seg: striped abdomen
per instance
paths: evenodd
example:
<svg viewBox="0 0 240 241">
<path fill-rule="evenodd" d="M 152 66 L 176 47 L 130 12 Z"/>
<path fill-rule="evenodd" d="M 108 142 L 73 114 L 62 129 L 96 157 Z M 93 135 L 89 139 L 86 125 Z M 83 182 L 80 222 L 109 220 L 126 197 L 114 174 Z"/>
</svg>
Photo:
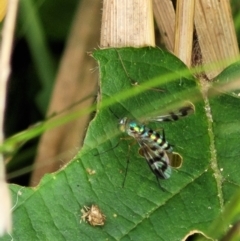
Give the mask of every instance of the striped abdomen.
<svg viewBox="0 0 240 241">
<path fill-rule="evenodd" d="M 143 124 L 139 124 L 133 121 L 132 120 L 129 124 L 129 127 L 127 131 L 128 134 L 133 137 L 139 142 L 141 143 L 141 141 L 147 142 L 152 145 L 152 148 L 156 147 L 154 148 L 158 149 L 160 146 L 161 150 L 164 150 L 168 152 L 172 152 L 173 149 L 171 145 L 166 141 L 165 136 L 164 130 L 163 129 L 162 135 L 159 133 L 148 128 L 144 125 Z"/>
</svg>

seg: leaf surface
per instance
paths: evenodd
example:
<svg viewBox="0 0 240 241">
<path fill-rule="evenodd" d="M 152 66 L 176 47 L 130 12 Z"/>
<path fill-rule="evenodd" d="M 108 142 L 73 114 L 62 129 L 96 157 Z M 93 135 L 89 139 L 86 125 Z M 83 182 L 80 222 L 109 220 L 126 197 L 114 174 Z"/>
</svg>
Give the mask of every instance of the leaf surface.
<svg viewBox="0 0 240 241">
<path fill-rule="evenodd" d="M 13 240 L 149 240 L 179 241 L 192 230 L 198 230 L 205 232 L 214 219 L 218 216 L 225 204 L 239 186 L 239 154 L 240 150 L 237 140 L 239 134 L 235 127 L 239 122 L 240 116 L 235 110 L 239 103 L 239 99 L 226 93 L 212 97 L 209 101 L 203 99 L 199 85 L 189 72 L 182 62 L 172 55 L 159 49 L 147 48 L 139 49 L 127 48 L 96 51 L 93 56 L 100 62 L 100 86 L 98 102 L 98 110 L 88 129 L 82 150 L 78 154 L 70 163 L 57 173 L 46 175 L 35 189 L 23 188 L 19 196 L 19 186 L 11 185 L 12 194 L 15 201 L 18 196 L 18 201 L 13 213 Z M 159 123 L 147 123 L 149 127 L 160 132 L 164 128 L 167 140 L 174 146 L 174 151 L 180 154 L 183 158 L 183 164 L 181 168 L 173 171 L 171 178 L 166 180 L 160 180 L 162 186 L 166 191 L 160 189 L 154 175 L 149 169 L 145 160 L 138 152 L 139 146 L 130 139 L 126 140 L 127 134 L 120 132 L 118 128 L 118 118 L 129 117 L 137 120 L 141 120 L 154 114 L 164 114 L 173 109 L 181 106 L 188 101 L 195 104 L 195 114 L 175 122 Z M 85 222 L 80 223 L 81 209 L 96 203 L 107 218 L 104 227 L 94 227 Z M 122 188 L 128 157 L 130 161 L 124 189 Z M 206 107 L 210 107 L 213 121 L 206 113 Z M 135 80 L 139 85 L 131 85 Z M 9 235 L 2 239 L 9 240 Z"/>
</svg>

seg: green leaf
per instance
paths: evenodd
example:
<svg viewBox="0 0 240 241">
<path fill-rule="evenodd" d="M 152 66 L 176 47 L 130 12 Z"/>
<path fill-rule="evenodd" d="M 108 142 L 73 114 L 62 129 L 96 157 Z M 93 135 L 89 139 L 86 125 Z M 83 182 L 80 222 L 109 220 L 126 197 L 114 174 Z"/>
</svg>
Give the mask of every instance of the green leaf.
<svg viewBox="0 0 240 241">
<path fill-rule="evenodd" d="M 221 212 L 239 185 L 239 168 L 238 162 L 240 148 L 238 147 L 236 126 L 239 122 L 239 114 L 235 111 L 239 103 L 238 98 L 226 94 L 216 95 L 210 100 L 202 97 L 201 87 L 191 75 L 183 63 L 174 56 L 159 49 L 148 48 L 138 49 L 128 48 L 126 49 L 108 49 L 95 52 L 94 56 L 100 63 L 100 79 L 99 109 L 90 124 L 86 136 L 83 148 L 73 160 L 59 172 L 45 176 L 37 188 L 25 188 L 21 190 L 21 196 L 17 193 L 20 187 L 11 185 L 12 194 L 15 201 L 18 196 L 18 201 L 13 213 L 14 230 L 12 235 L 14 240 L 148 240 L 179 241 L 194 229 L 206 233 L 210 224 Z M 171 178 L 166 180 L 160 180 L 162 186 L 166 191 L 160 189 L 154 175 L 149 169 L 145 160 L 138 153 L 138 145 L 131 140 L 121 139 L 128 136 L 118 130 L 118 119 L 126 116 L 132 118 L 140 120 L 157 113 L 162 114 L 181 106 L 186 102 L 192 102 L 195 106 L 195 114 L 175 122 L 161 123 L 150 123 L 146 125 L 155 130 L 164 128 L 167 140 L 174 145 L 174 151 L 179 153 L 183 158 L 183 164 L 181 168 L 173 171 Z M 81 208 L 97 204 L 106 217 L 105 225 L 101 227 L 94 227 L 85 222 L 80 223 Z M 124 189 L 122 188 L 128 157 L 130 161 Z M 131 86 L 134 81 L 139 82 L 138 86 Z M 8 235 L 1 240 L 10 240 Z M 230 128 L 233 121 L 235 129 Z M 213 122 L 211 122 L 210 113 L 212 113 Z"/>
</svg>

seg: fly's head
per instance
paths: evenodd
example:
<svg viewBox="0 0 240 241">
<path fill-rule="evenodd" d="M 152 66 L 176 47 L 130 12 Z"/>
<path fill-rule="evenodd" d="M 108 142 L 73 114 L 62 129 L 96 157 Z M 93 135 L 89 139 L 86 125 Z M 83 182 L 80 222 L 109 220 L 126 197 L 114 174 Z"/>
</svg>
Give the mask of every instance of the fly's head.
<svg viewBox="0 0 240 241">
<path fill-rule="evenodd" d="M 139 127 L 138 124 L 134 121 L 130 120 L 126 117 L 125 117 L 120 120 L 119 125 L 120 126 L 119 129 L 123 132 L 127 133 L 128 135 L 133 137 L 136 138 L 136 133 L 137 135 Z"/>
<path fill-rule="evenodd" d="M 123 117 L 125 118 L 120 119 L 119 124 L 119 128 L 121 132 L 126 132 L 127 131 L 126 128 L 128 120 L 127 117 Z"/>
<path fill-rule="evenodd" d="M 136 139 L 139 139 L 144 130 L 144 126 L 142 125 L 141 125 L 135 121 L 129 121 L 126 126 L 127 126 L 126 131 L 129 136 L 131 136 Z"/>
</svg>

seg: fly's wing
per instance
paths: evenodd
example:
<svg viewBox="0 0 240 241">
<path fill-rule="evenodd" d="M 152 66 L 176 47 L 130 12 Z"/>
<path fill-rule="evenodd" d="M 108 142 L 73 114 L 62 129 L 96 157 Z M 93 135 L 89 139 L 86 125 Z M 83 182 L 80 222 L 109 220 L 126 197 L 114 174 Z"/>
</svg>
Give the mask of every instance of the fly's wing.
<svg viewBox="0 0 240 241">
<path fill-rule="evenodd" d="M 169 113 L 165 115 L 155 116 L 157 117 L 152 117 L 148 118 L 148 121 L 164 122 L 169 121 L 175 121 L 179 120 L 179 119 L 194 113 L 195 111 L 194 105 L 192 103 L 188 103 L 188 104 L 182 107 L 175 111 Z"/>
<path fill-rule="evenodd" d="M 157 178 L 166 179 L 170 178 L 171 174 L 171 168 L 169 165 L 169 159 L 166 153 L 166 152 L 159 148 L 157 150 L 155 146 L 152 146 L 152 149 L 150 144 L 145 142 L 139 143 L 140 145 L 139 154 L 145 158 L 152 172 L 155 174 Z"/>
</svg>

